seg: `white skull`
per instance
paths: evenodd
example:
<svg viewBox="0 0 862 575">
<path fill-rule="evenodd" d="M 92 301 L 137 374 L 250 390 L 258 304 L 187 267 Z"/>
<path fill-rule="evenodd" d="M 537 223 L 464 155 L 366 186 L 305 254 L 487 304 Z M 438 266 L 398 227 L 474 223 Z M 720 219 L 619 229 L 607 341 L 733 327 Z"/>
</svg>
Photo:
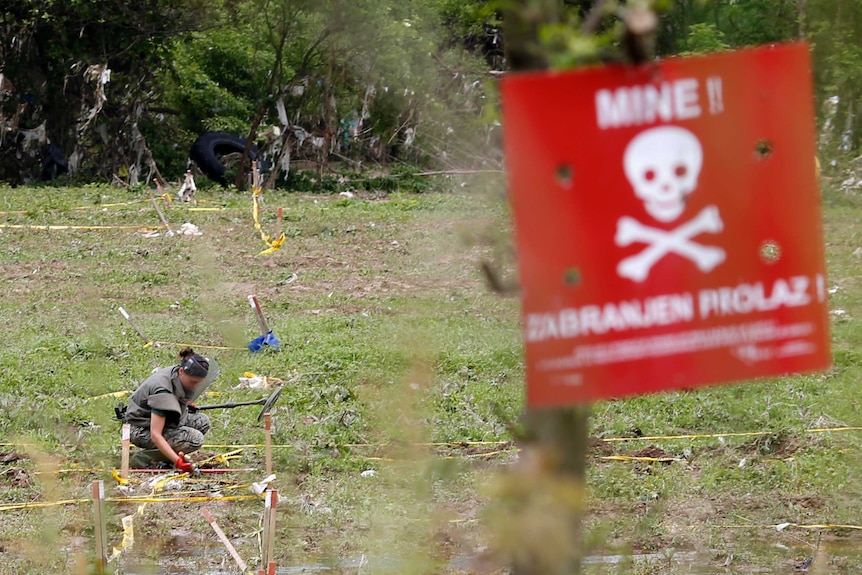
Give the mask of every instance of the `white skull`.
<svg viewBox="0 0 862 575">
<path fill-rule="evenodd" d="M 627 147 L 624 156 L 624 167 L 626 175 L 637 196 L 643 200 L 646 211 L 658 221 L 669 222 L 678 218 L 685 209 L 685 196 L 695 190 L 702 165 L 703 155 L 701 144 L 695 135 L 684 128 L 672 126 L 662 126 L 643 131 L 632 140 Z"/>
</svg>

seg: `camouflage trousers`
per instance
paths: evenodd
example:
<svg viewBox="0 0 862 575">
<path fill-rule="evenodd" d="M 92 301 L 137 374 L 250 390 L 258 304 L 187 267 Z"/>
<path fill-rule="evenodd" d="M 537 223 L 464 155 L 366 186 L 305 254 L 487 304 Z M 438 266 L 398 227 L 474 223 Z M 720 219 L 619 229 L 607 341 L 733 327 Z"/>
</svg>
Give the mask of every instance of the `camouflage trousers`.
<svg viewBox="0 0 862 575">
<path fill-rule="evenodd" d="M 180 421 L 178 427 L 166 427 L 163 431 L 163 435 L 174 451 L 189 454 L 200 449 L 204 441 L 204 434 L 210 430 L 210 421 L 207 415 L 197 412 L 195 413 L 187 413 Z M 133 455 L 131 463 L 132 467 L 146 467 L 154 463 L 167 461 L 166 457 L 161 453 L 152 441 L 149 428 L 132 425 L 130 431 L 130 440 L 132 444 L 140 448 Z"/>
</svg>

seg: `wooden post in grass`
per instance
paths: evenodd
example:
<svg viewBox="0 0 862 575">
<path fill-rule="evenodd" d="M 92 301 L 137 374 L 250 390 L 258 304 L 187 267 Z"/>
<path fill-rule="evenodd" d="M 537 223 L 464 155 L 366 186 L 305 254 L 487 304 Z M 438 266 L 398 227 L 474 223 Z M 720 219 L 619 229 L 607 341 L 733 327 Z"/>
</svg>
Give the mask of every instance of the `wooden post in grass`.
<svg viewBox="0 0 862 575">
<path fill-rule="evenodd" d="M 129 476 L 130 452 L 130 424 L 123 424 L 122 427 L 121 437 L 122 445 L 121 466 L 120 477 L 127 480 Z"/>
<path fill-rule="evenodd" d="M 269 527 L 267 547 L 267 562 L 268 570 L 274 575 L 275 569 L 274 547 L 276 520 L 276 511 L 278 496 L 278 491 L 273 489 L 268 492 L 270 499 L 270 505 L 271 509 L 269 517 Z"/>
<path fill-rule="evenodd" d="M 563 538 L 568 543 L 559 549 L 551 549 L 542 537 L 524 537 L 518 541 L 518 550 L 508 550 L 512 559 L 512 572 L 516 575 L 573 575 L 581 572 L 582 546 L 582 523 L 584 506 L 590 406 L 586 404 L 542 409 L 528 408 L 524 416 L 523 461 L 531 470 L 543 475 L 543 483 L 524 490 L 513 490 L 527 517 L 544 516 L 548 504 L 534 492 L 543 486 L 552 486 L 555 495 L 551 511 L 558 512 L 556 525 L 564 530 Z M 561 0 L 513 0 L 503 12 L 504 40 L 507 61 L 513 71 L 543 70 L 549 66 L 549 49 L 539 41 L 542 28 L 563 22 Z M 643 61 L 649 51 L 648 35 L 654 30 L 639 29 L 635 24 L 644 20 L 633 18 L 645 11 L 653 14 L 649 8 L 627 9 L 629 17 L 625 18 L 622 44 L 628 58 L 635 62 Z M 593 33 L 605 15 L 609 3 L 605 0 L 596 0 L 579 33 L 585 35 Z M 557 556 L 548 558 L 549 552 Z"/>
<path fill-rule="evenodd" d="M 202 513 L 228 551 L 237 564 L 241 572 L 245 573 L 247 566 L 238 554 L 235 548 L 231 543 L 223 531 L 219 526 L 212 515 L 206 507 L 202 507 Z"/>
<path fill-rule="evenodd" d="M 105 520 L 104 493 L 104 483 L 100 480 L 95 480 L 92 485 L 93 491 L 94 513 L 94 531 L 96 550 L 96 573 L 100 575 L 104 573 L 107 561 L 107 544 Z"/>
<path fill-rule="evenodd" d="M 267 489 L 264 493 L 264 502 L 265 502 L 262 520 L 262 528 L 260 544 L 261 560 L 261 567 L 259 571 L 259 575 L 265 575 L 265 571 L 268 561 L 268 545 L 270 533 L 270 516 L 272 512 L 271 501 L 271 491 L 267 485 Z"/>
<path fill-rule="evenodd" d="M 267 412 L 264 416 L 265 426 L 265 464 L 266 476 L 269 477 L 272 473 L 272 456 L 271 433 L 271 414 Z"/>
<path fill-rule="evenodd" d="M 152 191 L 150 189 L 149 196 L 151 201 L 159 217 L 166 229 L 166 233 L 171 236 L 173 233 L 169 224 L 165 216 L 160 207 L 156 201 L 155 197 Z M 164 195 L 160 184 L 157 180 L 157 188 L 160 195 Z"/>
<path fill-rule="evenodd" d="M 275 231 L 273 236 L 273 240 L 278 240 L 281 236 L 282 232 L 283 212 L 283 208 L 279 207 L 277 210 L 277 214 Z"/>
</svg>

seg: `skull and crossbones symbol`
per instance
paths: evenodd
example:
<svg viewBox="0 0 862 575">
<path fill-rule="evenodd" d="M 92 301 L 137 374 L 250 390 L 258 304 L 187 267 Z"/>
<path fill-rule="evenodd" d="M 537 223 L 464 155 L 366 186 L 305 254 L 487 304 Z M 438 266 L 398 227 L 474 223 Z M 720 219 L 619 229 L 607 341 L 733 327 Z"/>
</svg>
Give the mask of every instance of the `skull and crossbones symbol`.
<svg viewBox="0 0 862 575">
<path fill-rule="evenodd" d="M 636 194 L 644 203 L 645 210 L 657 221 L 665 223 L 677 220 L 685 210 L 687 196 L 695 190 L 703 161 L 702 147 L 696 136 L 684 128 L 673 126 L 661 126 L 641 132 L 627 146 L 624 156 L 624 171 Z M 703 272 L 709 272 L 725 260 L 726 254 L 722 248 L 696 243 L 691 239 L 702 233 L 718 233 L 724 230 L 718 207 L 711 205 L 704 208 L 692 219 L 670 231 L 647 226 L 628 216 L 618 219 L 614 241 L 617 246 L 622 247 L 635 243 L 649 244 L 642 251 L 619 262 L 617 269 L 618 275 L 641 283 L 647 278 L 653 266 L 667 254 L 675 253 L 692 261 Z"/>
</svg>

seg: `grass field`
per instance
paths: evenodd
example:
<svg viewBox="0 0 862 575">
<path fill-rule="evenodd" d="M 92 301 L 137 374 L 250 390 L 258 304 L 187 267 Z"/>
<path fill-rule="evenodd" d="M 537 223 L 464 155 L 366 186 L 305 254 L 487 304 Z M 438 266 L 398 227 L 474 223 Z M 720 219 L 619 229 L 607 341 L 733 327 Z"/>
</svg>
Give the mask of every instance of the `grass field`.
<svg viewBox="0 0 862 575">
<path fill-rule="evenodd" d="M 199 510 L 205 503 L 252 569 L 257 567 L 262 501 L 230 496 L 251 494 L 247 484 L 264 478 L 263 433 L 256 406 L 208 411 L 214 423 L 203 451 L 208 455 L 240 450 L 229 465 L 259 470 L 158 488 L 157 494 L 208 496 L 217 500 L 138 503 L 121 499 L 154 493 L 139 476 L 122 492 L 111 474 L 120 462 L 120 424 L 113 419 L 114 393 L 131 391 L 154 367 L 172 364 L 185 343 L 218 360 L 223 372 L 201 404 L 262 399 L 271 390 L 237 389 L 246 371 L 288 382 L 272 414 L 276 486 L 281 492 L 275 553 L 280 566 L 327 565 L 346 573 L 502 573 L 496 546 L 499 477 L 518 459 L 512 433 L 523 406 L 523 376 L 517 300 L 490 292 L 478 270 L 481 259 L 492 261 L 506 278 L 514 275 L 502 178 L 429 179 L 422 193 L 365 189 L 354 196 L 268 193 L 260 214 L 261 230 L 273 234 L 277 207 L 283 207 L 285 244 L 271 255 L 253 226 L 251 194 L 213 189 L 198 191 L 199 209 L 161 203 L 172 228 L 192 222 L 202 236 L 147 237 L 161 222 L 145 191 L 116 188 L 0 188 L 0 262 L 4 292 L 0 305 L 5 338 L 0 360 L 0 573 L 84 573 L 95 549 L 91 482 L 104 479 L 108 498 L 108 545 L 120 546 L 122 516 L 134 515 L 134 543 L 109 565 L 119 573 L 213 573 L 237 570 Z M 859 237 L 862 200 L 827 189 L 824 198 L 835 367 L 822 373 L 598 403 L 593 406 L 587 535 L 582 544 L 587 555 L 658 554 L 657 562 L 590 563 L 588 573 L 714 573 L 791 572 L 810 558 L 821 573 L 858 573 L 862 555 L 853 551 L 861 518 L 858 430 L 821 431 L 860 425 L 858 391 L 862 306 Z M 246 297 L 255 293 L 283 351 L 252 354 L 244 347 L 259 331 Z M 149 340 L 162 342 L 150 347 L 120 315 L 122 306 Z"/>
</svg>

